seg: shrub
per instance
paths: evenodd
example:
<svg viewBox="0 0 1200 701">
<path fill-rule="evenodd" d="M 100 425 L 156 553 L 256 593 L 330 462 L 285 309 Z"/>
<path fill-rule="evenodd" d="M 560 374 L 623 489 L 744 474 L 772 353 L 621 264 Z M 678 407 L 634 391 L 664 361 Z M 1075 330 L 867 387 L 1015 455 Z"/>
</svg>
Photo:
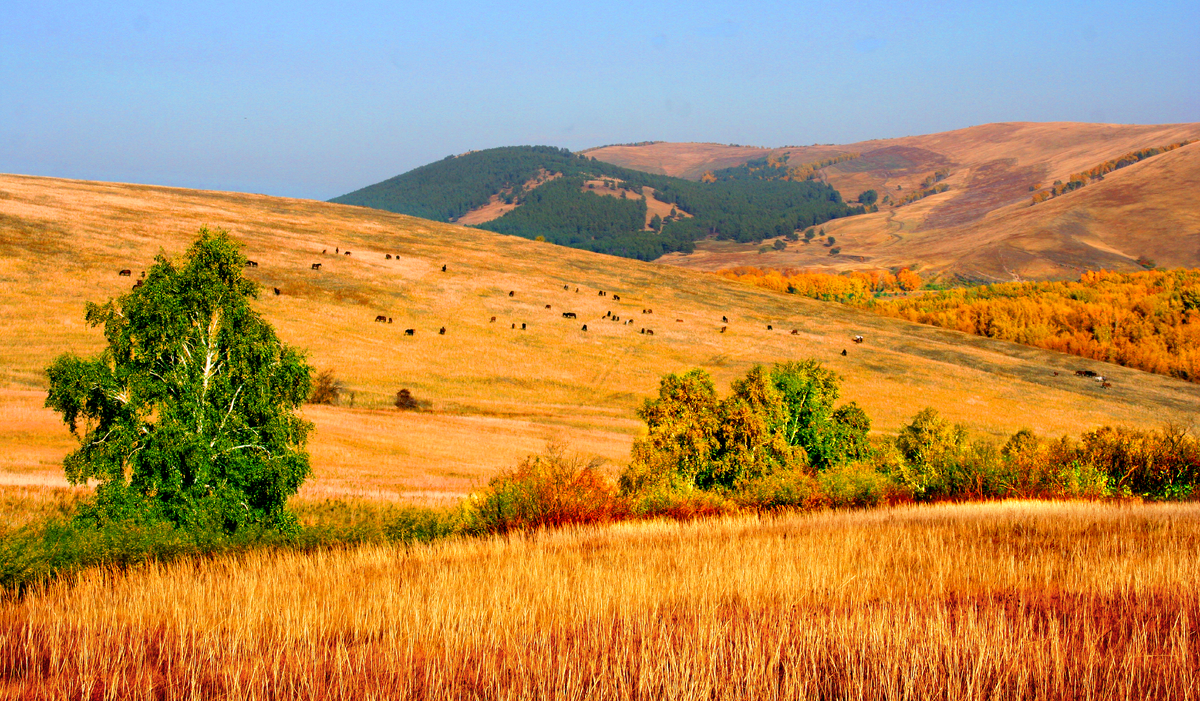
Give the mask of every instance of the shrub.
<svg viewBox="0 0 1200 701">
<path fill-rule="evenodd" d="M 738 505 L 761 511 L 812 508 L 824 505 L 826 501 L 816 478 L 801 470 L 786 470 L 763 476 L 745 483 L 736 493 L 733 498 Z"/>
<path fill-rule="evenodd" d="M 308 398 L 309 403 L 318 404 L 335 405 L 339 402 L 340 396 L 344 389 L 343 383 L 336 379 L 333 369 L 325 369 L 318 373 L 312 382 L 312 389 Z"/>
<path fill-rule="evenodd" d="M 616 485 L 601 469 L 602 461 L 567 452 L 562 444 L 551 442 L 542 454 L 528 456 L 514 469 L 503 473 L 492 479 L 484 489 L 472 495 L 466 507 L 465 526 L 468 532 L 506 533 L 511 530 L 606 522 L 623 515 L 625 510 L 617 495 Z"/>
<path fill-rule="evenodd" d="M 394 403 L 397 408 L 403 410 L 415 410 L 420 408 L 420 404 L 412 395 L 408 389 L 402 389 L 397 392 Z"/>
<path fill-rule="evenodd" d="M 896 491 L 888 477 L 875 470 L 869 463 L 846 463 L 818 473 L 816 478 L 827 505 L 842 508 L 851 508 L 875 506 L 886 501 Z"/>
</svg>

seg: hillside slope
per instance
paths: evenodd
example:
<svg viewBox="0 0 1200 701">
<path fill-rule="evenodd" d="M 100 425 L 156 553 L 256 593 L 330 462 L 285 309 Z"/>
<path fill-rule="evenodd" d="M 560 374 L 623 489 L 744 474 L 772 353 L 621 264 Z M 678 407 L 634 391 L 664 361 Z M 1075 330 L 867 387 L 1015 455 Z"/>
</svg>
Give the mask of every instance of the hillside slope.
<svg viewBox="0 0 1200 701">
<path fill-rule="evenodd" d="M 202 224 L 228 228 L 258 265 L 246 273 L 266 287 L 256 306 L 285 341 L 308 350 L 315 368 L 334 368 L 349 390 L 340 407 L 307 407 L 304 414 L 316 423 L 311 449 L 316 473 L 305 493 L 459 494 L 558 435 L 584 451 L 622 463 L 640 426 L 634 410 L 656 390 L 660 375 L 699 366 L 712 372 L 721 388 L 754 364 L 815 356 L 845 377 L 843 397 L 863 405 L 881 431 L 894 431 L 927 404 L 979 431 L 1010 432 L 1025 425 L 1047 434 L 1076 433 L 1103 423 L 1150 424 L 1189 417 L 1200 404 L 1200 386 L 1113 366 L 871 315 L 851 308 L 776 294 L 676 267 L 643 263 L 364 208 L 253 195 L 0 175 L 0 375 L 0 482 L 61 482 L 59 462 L 73 443 L 56 415 L 43 408 L 46 365 L 60 352 L 94 353 L 102 337 L 83 323 L 83 304 L 128 292 L 132 280 L 159 251 L 179 255 Z M 432 406 L 425 412 L 399 412 L 391 404 L 401 387 Z M 1106 391 L 1070 372 L 1079 367 L 1099 367 L 1114 385 Z M 857 333 L 868 339 L 861 346 L 848 342 Z M 377 314 L 392 318 L 394 323 L 374 323 Z"/>
<path fill-rule="evenodd" d="M 1195 143 L 1116 171 L 1096 183 L 1030 208 L 1031 186 L 1043 187 L 1131 151 L 1200 138 L 1200 123 L 1146 126 L 1062 123 L 1006 123 L 985 125 L 943 133 L 831 146 L 791 147 L 771 150 L 668 143 L 589 150 L 587 155 L 629 167 L 657 167 L 668 173 L 698 177 L 699 173 L 767 157 L 788 157 L 792 163 L 814 162 L 840 154 L 860 154 L 857 158 L 821 169 L 821 177 L 850 200 L 869 188 L 895 202 L 920 190 L 923 181 L 940 171 L 949 190 L 895 208 L 882 201 L 880 213 L 832 222 L 823 228 L 839 242 L 840 256 L 816 246 L 792 245 L 786 252 L 757 255 L 757 248 L 717 242 L 699 244 L 693 256 L 669 256 L 664 262 L 702 269 L 747 265 L 839 270 L 904 266 L 981 281 L 995 280 L 1072 278 L 1087 269 L 1136 270 L 1138 257 L 1147 256 L 1162 265 L 1200 266 L 1200 203 L 1191 195 L 1200 176 L 1200 144 Z"/>
</svg>

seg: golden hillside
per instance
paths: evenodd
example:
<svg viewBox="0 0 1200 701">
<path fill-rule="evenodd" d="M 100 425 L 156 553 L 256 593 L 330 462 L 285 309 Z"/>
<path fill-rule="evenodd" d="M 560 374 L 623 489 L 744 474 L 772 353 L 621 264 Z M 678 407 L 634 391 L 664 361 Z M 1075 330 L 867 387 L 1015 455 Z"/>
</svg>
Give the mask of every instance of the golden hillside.
<svg viewBox="0 0 1200 701">
<path fill-rule="evenodd" d="M 822 177 L 849 199 L 870 188 L 895 201 L 919 189 L 922 181 L 937 171 L 946 171 L 947 191 L 895 208 L 883 204 L 878 213 L 829 223 L 823 228 L 836 239 L 841 254 L 834 256 L 821 245 L 792 245 L 786 252 L 758 254 L 758 247 L 705 241 L 692 256 L 669 255 L 663 262 L 701 269 L 746 265 L 839 270 L 908 266 L 930 273 L 949 273 L 980 280 L 1071 278 L 1088 269 L 1134 270 L 1143 255 L 1163 266 L 1200 266 L 1200 209 L 1190 195 L 1200 183 L 1200 145 L 1193 144 L 1111 173 L 1104 180 L 1030 208 L 1031 186 L 1046 186 L 1131 151 L 1200 138 L 1200 124 L 1142 126 L 1064 123 L 993 123 L 944 133 L 841 145 L 774 149 L 662 143 L 636 147 L 608 147 L 587 152 L 593 157 L 628 167 L 651 169 L 651 162 L 668 174 L 690 176 L 769 155 L 789 155 L 791 163 L 813 162 L 840 153 L 860 153 L 861 157 L 822 169 Z"/>
<path fill-rule="evenodd" d="M 1029 426 L 1045 434 L 1076 433 L 1103 423 L 1146 425 L 1188 417 L 1200 403 L 1200 386 L 1113 366 L 881 317 L 841 306 L 779 295 L 684 269 L 606 256 L 363 208 L 254 195 L 5 175 L 0 176 L 0 352 L 0 483 L 49 483 L 62 479 L 58 461 L 74 445 L 56 415 L 44 409 L 44 367 L 62 350 L 90 353 L 100 348 L 101 334 L 83 324 L 83 304 L 119 295 L 140 273 L 160 250 L 177 256 L 203 224 L 229 229 L 258 266 L 246 272 L 265 286 L 257 306 L 286 342 L 308 350 L 316 368 L 333 368 L 350 390 L 341 407 L 308 407 L 305 415 L 317 425 L 311 446 L 315 473 L 306 493 L 438 496 L 460 494 L 555 436 L 584 451 L 622 463 L 640 426 L 634 411 L 664 374 L 700 365 L 713 373 L 721 388 L 753 364 L 808 357 L 818 358 L 845 376 L 843 398 L 864 405 L 878 430 L 893 431 L 927 404 L 979 431 L 998 433 Z M 399 412 L 391 403 L 400 387 L 433 404 L 427 412 Z M 1107 392 L 1070 371 L 1095 366 L 1113 381 Z M 849 343 L 855 333 L 867 337 L 863 345 Z M 381 314 L 394 323 L 374 323 Z"/>
</svg>

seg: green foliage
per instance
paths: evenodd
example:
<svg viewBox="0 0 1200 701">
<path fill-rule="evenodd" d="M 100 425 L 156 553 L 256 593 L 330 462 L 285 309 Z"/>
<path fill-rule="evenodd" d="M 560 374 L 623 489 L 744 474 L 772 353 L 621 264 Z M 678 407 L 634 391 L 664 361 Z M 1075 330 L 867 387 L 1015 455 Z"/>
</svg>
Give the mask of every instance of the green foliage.
<svg viewBox="0 0 1200 701">
<path fill-rule="evenodd" d="M 50 388 L 46 405 L 60 412 L 82 446 L 63 461 L 67 476 L 74 485 L 93 479 L 101 481 L 88 515 L 100 523 L 129 519 L 163 519 L 182 526 L 230 531 L 252 524 L 283 526 L 289 522 L 283 505 L 309 473 L 308 457 L 303 448 L 310 426 L 295 413 L 310 391 L 309 368 L 300 353 L 280 342 L 269 325 L 249 306 L 257 287 L 241 276 L 245 260 L 225 232 L 203 230 L 182 261 L 174 262 L 160 254 L 140 287 L 102 305 L 87 304 L 87 323 L 103 327 L 108 348 L 92 359 L 63 354 L 47 370 Z"/>
<path fill-rule="evenodd" d="M 837 191 L 822 182 L 773 180 L 728 180 L 709 184 L 645 173 L 615 166 L 551 147 L 507 147 L 476 152 L 434 163 L 332 200 L 340 203 L 366 206 L 447 222 L 487 203 L 494 194 L 522 205 L 497 220 L 480 224 L 480 228 L 528 238 L 544 236 L 547 241 L 577 248 L 648 260 L 672 251 L 691 252 L 695 240 L 708 236 L 750 242 L 784 235 L 794 230 L 864 211 L 844 203 Z M 653 188 L 656 197 L 693 216 L 669 218 L 645 232 L 645 200 L 627 197 L 629 192 L 640 193 L 643 187 Z M 621 188 L 622 197 L 600 196 L 583 184 L 598 178 Z M 546 174 L 562 174 L 557 180 L 543 181 Z"/>
<path fill-rule="evenodd" d="M 875 204 L 878 199 L 878 192 L 872 188 L 860 193 L 857 199 L 858 202 L 864 205 L 869 206 Z"/>
</svg>

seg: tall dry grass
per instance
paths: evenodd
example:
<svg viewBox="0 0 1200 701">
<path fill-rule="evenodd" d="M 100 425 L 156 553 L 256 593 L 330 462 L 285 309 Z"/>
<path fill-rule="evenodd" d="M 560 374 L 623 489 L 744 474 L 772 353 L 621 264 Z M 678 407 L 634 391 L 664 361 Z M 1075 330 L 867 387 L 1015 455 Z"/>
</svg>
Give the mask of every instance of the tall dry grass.
<svg viewBox="0 0 1200 701">
<path fill-rule="evenodd" d="M 0 607 L 0 698 L 381 698 L 394 699 L 528 698 L 651 699 L 799 698 L 1028 699 L 1195 698 L 1200 695 L 1200 504 L 1126 505 L 1004 502 L 676 523 L 654 522 L 400 548 L 372 547 L 309 554 L 257 552 L 234 558 L 149 566 L 129 572 L 89 571 L 74 581 L 47 585 Z"/>
</svg>

